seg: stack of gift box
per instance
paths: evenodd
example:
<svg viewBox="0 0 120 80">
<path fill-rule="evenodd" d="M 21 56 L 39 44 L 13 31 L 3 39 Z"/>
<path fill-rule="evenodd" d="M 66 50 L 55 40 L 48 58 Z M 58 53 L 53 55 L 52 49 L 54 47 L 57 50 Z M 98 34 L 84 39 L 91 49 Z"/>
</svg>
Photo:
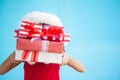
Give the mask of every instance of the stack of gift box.
<svg viewBox="0 0 120 80">
<path fill-rule="evenodd" d="M 70 35 L 65 33 L 64 34 L 64 30 L 63 27 L 59 26 L 52 26 L 48 24 L 37 24 L 30 22 L 26 21 L 22 21 L 20 25 L 20 28 L 17 30 L 15 30 L 16 35 L 15 36 L 17 39 L 16 43 L 15 58 L 17 60 L 25 61 L 30 62 L 36 62 L 51 63 L 55 63 L 60 64 L 62 60 L 62 56 L 64 51 L 65 43 L 68 43 L 70 40 Z"/>
</svg>

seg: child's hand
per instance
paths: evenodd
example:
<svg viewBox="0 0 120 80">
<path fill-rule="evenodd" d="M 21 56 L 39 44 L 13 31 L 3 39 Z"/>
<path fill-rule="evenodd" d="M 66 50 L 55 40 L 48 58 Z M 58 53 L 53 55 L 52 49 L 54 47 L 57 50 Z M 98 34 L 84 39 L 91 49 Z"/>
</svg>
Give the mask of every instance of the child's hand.
<svg viewBox="0 0 120 80">
<path fill-rule="evenodd" d="M 22 61 L 15 60 L 15 52 L 14 52 L 9 56 L 9 60 L 10 59 L 12 63 L 16 64 L 21 62 Z"/>
<path fill-rule="evenodd" d="M 67 55 L 64 51 L 63 54 L 62 63 L 60 64 L 61 66 L 69 64 L 68 63 L 70 58 L 69 55 Z"/>
<path fill-rule="evenodd" d="M 74 69 L 79 72 L 84 72 L 85 69 L 84 68 L 83 64 L 78 61 L 74 59 L 64 52 L 63 53 L 63 57 L 61 65 L 60 63 L 61 66 L 66 65 L 68 65 Z"/>
</svg>

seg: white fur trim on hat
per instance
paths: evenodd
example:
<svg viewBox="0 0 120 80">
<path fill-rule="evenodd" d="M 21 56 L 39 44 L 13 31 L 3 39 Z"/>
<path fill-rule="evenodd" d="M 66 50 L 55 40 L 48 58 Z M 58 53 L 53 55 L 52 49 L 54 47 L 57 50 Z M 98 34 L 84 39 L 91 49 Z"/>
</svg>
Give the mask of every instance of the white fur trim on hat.
<svg viewBox="0 0 120 80">
<path fill-rule="evenodd" d="M 59 18 L 55 15 L 49 13 L 43 12 L 36 11 L 29 13 L 25 15 L 22 19 L 22 21 L 29 21 L 35 23 L 44 23 L 55 26 L 59 26 L 63 27 L 63 26 Z"/>
</svg>

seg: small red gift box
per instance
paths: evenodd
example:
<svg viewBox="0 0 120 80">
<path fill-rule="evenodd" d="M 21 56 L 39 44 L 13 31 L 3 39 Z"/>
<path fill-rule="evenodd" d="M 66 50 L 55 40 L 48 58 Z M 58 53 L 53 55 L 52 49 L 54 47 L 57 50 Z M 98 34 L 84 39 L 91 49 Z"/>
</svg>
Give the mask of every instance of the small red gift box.
<svg viewBox="0 0 120 80">
<path fill-rule="evenodd" d="M 16 48 L 20 50 L 24 50 L 37 51 L 51 52 L 62 53 L 64 50 L 64 42 L 58 42 L 50 41 L 40 40 L 34 39 L 36 40 L 29 39 L 19 38 L 17 39 Z"/>
<path fill-rule="evenodd" d="M 70 41 L 70 35 L 64 33 L 64 31 L 63 27 L 56 26 L 44 25 L 44 26 L 41 24 L 36 24 L 31 22 L 23 21 L 22 20 L 20 27 L 20 29 L 16 30 L 15 31 L 15 35 L 16 33 L 15 37 L 27 38 L 31 39 L 32 38 L 41 38 L 43 40 L 55 41 L 60 42 L 65 42 L 65 43 Z"/>
</svg>

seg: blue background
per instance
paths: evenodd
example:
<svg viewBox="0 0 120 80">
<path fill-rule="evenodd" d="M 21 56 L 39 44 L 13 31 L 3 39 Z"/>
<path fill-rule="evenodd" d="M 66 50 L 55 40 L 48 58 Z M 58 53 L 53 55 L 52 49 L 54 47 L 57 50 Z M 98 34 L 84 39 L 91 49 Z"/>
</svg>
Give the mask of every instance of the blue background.
<svg viewBox="0 0 120 80">
<path fill-rule="evenodd" d="M 22 17 L 27 13 L 34 11 L 42 11 L 52 13 L 58 16 L 61 20 L 65 28 L 66 33 L 70 33 L 71 35 L 71 42 L 66 46 L 66 50 L 69 55 L 78 60 L 82 62 L 85 66 L 86 71 L 84 73 L 80 73 L 74 70 L 68 66 L 65 66 L 61 67 L 60 76 L 61 76 L 61 80 L 120 80 L 120 0 L 0 0 L 0 64 L 12 53 L 15 48 L 16 41 L 14 37 L 14 30 L 18 28 L 19 23 Z M 4 75 L 0 76 L 0 80 L 23 80 L 23 64 L 20 64 L 20 65 Z"/>
</svg>

